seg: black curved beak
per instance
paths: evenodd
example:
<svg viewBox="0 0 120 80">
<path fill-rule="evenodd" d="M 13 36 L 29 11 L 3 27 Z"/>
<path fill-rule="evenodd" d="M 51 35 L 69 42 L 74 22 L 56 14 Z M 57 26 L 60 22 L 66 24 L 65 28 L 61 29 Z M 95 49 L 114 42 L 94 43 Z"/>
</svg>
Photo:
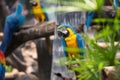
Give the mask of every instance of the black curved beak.
<svg viewBox="0 0 120 80">
<path fill-rule="evenodd" d="M 35 0 L 31 0 L 30 2 L 32 5 L 33 6 L 37 6 L 37 2 Z"/>
<path fill-rule="evenodd" d="M 68 30 L 65 28 L 61 28 L 57 30 L 59 38 L 60 37 L 67 37 L 69 34 Z"/>
</svg>

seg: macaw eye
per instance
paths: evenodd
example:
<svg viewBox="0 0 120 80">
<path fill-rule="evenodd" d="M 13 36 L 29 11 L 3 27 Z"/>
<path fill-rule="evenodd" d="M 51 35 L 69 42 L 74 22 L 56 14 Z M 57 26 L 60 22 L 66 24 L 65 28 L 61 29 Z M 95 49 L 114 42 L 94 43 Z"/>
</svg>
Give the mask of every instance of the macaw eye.
<svg viewBox="0 0 120 80">
<path fill-rule="evenodd" d="M 64 36 L 63 35 L 61 31 L 58 31 L 58 36 L 60 37 Z"/>
</svg>

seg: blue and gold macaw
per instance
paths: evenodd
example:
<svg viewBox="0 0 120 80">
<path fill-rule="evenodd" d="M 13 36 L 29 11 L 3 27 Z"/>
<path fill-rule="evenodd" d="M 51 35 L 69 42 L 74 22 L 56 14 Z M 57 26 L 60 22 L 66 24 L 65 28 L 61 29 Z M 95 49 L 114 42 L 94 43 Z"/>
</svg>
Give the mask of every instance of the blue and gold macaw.
<svg viewBox="0 0 120 80">
<path fill-rule="evenodd" d="M 22 4 L 19 3 L 17 6 L 17 7 L 16 11 L 12 14 L 8 16 L 7 17 L 5 23 L 4 31 L 4 35 L 2 41 L 2 43 L 0 47 L 0 80 L 5 80 L 5 67 L 6 63 L 5 58 L 5 54 L 4 54 L 6 51 L 6 49 L 11 40 L 13 36 L 13 34 L 15 31 L 17 29 L 21 27 L 25 20 L 25 16 L 22 15 Z"/>
<path fill-rule="evenodd" d="M 68 24 L 63 24 L 57 27 L 58 36 L 61 37 L 62 37 L 62 44 L 63 48 L 69 47 L 70 48 L 79 48 L 84 49 L 84 42 L 82 36 L 74 31 L 72 26 Z M 79 52 L 73 52 L 65 51 L 64 49 L 65 56 L 68 57 L 72 57 L 74 55 L 82 55 L 83 57 L 84 53 L 83 51 Z"/>
<path fill-rule="evenodd" d="M 48 16 L 46 12 L 45 11 L 45 7 L 42 3 L 41 5 L 39 0 L 31 0 L 32 6 L 32 10 L 34 15 L 36 19 L 37 21 L 38 19 L 38 22 L 48 21 Z"/>
</svg>

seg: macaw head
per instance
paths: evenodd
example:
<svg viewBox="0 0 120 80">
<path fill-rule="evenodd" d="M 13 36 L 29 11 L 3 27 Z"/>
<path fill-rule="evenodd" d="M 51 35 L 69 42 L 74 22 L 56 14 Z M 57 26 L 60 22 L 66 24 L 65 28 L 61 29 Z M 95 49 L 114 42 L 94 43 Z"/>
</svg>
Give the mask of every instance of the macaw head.
<svg viewBox="0 0 120 80">
<path fill-rule="evenodd" d="M 32 5 L 33 6 L 38 6 L 39 2 L 39 0 L 30 0 L 30 2 Z"/>
<path fill-rule="evenodd" d="M 68 24 L 63 24 L 57 27 L 58 36 L 60 37 L 64 37 L 65 38 L 73 34 L 75 34 L 75 31 L 74 31 L 72 26 Z"/>
</svg>

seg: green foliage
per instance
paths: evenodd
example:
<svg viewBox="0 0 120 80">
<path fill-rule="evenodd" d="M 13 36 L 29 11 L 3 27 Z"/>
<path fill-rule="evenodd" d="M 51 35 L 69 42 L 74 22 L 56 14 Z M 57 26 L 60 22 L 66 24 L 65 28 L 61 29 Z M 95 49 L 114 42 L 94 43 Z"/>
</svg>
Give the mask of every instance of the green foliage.
<svg viewBox="0 0 120 80">
<path fill-rule="evenodd" d="M 75 64 L 79 65 L 76 67 L 72 67 L 71 70 L 75 71 L 77 74 L 77 80 L 101 80 L 102 75 L 101 70 L 102 72 L 103 67 L 108 66 L 116 66 L 117 70 L 119 71 L 120 69 L 119 64 L 120 64 L 118 60 L 115 58 L 116 54 L 119 49 L 120 39 L 116 33 L 120 30 L 120 25 L 119 27 L 120 21 L 119 22 L 120 15 L 120 11 L 115 8 L 116 12 L 117 10 L 116 17 L 114 19 L 104 18 L 98 18 L 93 21 L 99 24 L 99 23 L 103 23 L 104 29 L 97 33 L 96 33 L 94 38 L 92 39 L 88 36 L 87 35 L 83 35 L 85 40 L 86 48 L 84 51 L 86 54 L 85 56 L 79 56 L 71 58 L 68 59 L 67 64 L 67 65 L 71 65 L 70 66 Z M 81 9 L 89 11 L 90 10 L 96 10 L 96 13 L 98 10 L 101 14 L 103 12 L 100 12 L 102 7 L 104 3 L 104 0 L 59 0 L 58 2 L 54 2 L 65 6 L 73 6 L 79 8 L 81 11 Z M 65 48 L 65 50 L 73 52 L 77 52 L 81 51 L 81 49 Z M 102 47 L 97 44 L 97 42 L 100 42 L 101 40 L 108 46 L 105 48 Z M 118 42 L 115 46 L 116 37 L 118 38 L 117 41 Z M 55 1 L 54 0 L 49 0 L 49 1 L 53 2 Z M 106 25 L 104 24 L 107 23 Z M 91 5 L 92 4 L 94 5 Z"/>
<path fill-rule="evenodd" d="M 56 6 L 56 11 L 66 11 L 64 12 L 68 11 L 69 11 L 69 12 L 74 10 L 75 11 L 82 11 L 95 10 L 98 8 L 96 2 L 96 0 L 48 0 L 49 4 L 50 3 L 56 4 L 61 6 L 57 7 Z M 99 3 L 101 0 L 98 0 Z M 100 5 L 99 4 L 99 6 L 100 6 Z"/>
<path fill-rule="evenodd" d="M 115 28 L 118 27 L 114 25 L 113 29 L 112 27 L 111 29 L 110 25 L 107 25 L 103 30 L 98 33 L 97 32 L 94 39 L 90 39 L 87 35 L 84 35 L 85 42 L 87 46 L 85 51 L 86 55 L 85 57 L 84 55 L 84 59 L 82 59 L 78 57 L 77 56 L 74 60 L 70 60 L 70 65 L 73 64 L 78 64 L 81 66 L 74 68 L 71 69 L 78 73 L 77 78 L 78 76 L 78 80 L 102 80 L 101 77 L 102 76 L 101 72 L 103 68 L 103 67 L 108 66 L 114 66 L 118 64 L 119 63 L 116 59 L 115 57 L 117 52 L 119 48 L 120 41 L 117 41 L 119 42 L 115 45 L 114 45 L 116 33 L 116 30 L 117 32 L 119 28 Z M 103 48 L 98 45 L 97 42 L 99 42 L 99 39 L 103 39 L 101 40 L 108 46 L 105 48 Z M 75 50 L 76 50 L 77 52 L 78 50 L 79 49 L 77 49 L 71 50 L 75 52 Z M 68 48 L 67 50 L 69 50 Z"/>
<path fill-rule="evenodd" d="M 97 6 L 97 10 L 101 10 L 101 8 L 103 5 L 104 4 L 104 0 L 96 0 Z"/>
<path fill-rule="evenodd" d="M 85 42 L 87 46 L 85 50 L 86 55 L 81 59 L 81 56 L 78 57 L 78 56 L 68 60 L 67 65 L 72 65 L 74 64 L 81 65 L 74 68 L 73 66 L 71 69 L 72 70 L 74 70 L 77 74 L 77 76 L 78 80 L 102 80 L 101 78 L 102 74 L 101 72 L 103 68 L 103 67 L 108 66 L 115 66 L 119 64 L 119 61 L 115 58 L 116 54 L 119 49 L 120 40 L 118 38 L 117 42 L 118 42 L 116 45 L 114 44 L 116 40 L 115 39 L 119 36 L 115 33 L 118 32 L 120 30 L 119 23 L 120 25 L 119 20 L 120 14 L 118 10 L 116 16 L 114 19 L 100 18 L 95 19 L 94 22 L 100 23 L 101 21 L 103 24 L 106 23 L 108 24 L 104 25 L 105 27 L 104 29 L 97 33 L 96 33 L 94 38 L 92 39 L 86 35 L 83 35 L 85 40 Z M 98 12 L 103 5 L 104 1 L 104 0 L 96 0 L 97 6 L 97 10 Z M 102 43 L 103 41 L 107 46 L 108 47 L 104 48 L 98 45 L 97 42 L 100 42 L 102 39 Z M 80 49 L 74 49 L 66 48 L 67 51 L 76 52 L 78 52 L 82 50 Z M 120 67 L 117 67 L 117 69 L 120 69 Z M 73 2 L 71 2 L 74 4 L 77 4 Z M 80 1 L 84 1 L 86 0 L 82 0 Z M 83 3 L 85 2 L 80 2 Z M 78 0 L 74 0 L 76 1 Z M 89 1 L 91 0 L 87 0 Z"/>
<path fill-rule="evenodd" d="M 7 65 L 4 67 L 6 68 L 6 72 L 12 72 L 12 67 Z"/>
</svg>

